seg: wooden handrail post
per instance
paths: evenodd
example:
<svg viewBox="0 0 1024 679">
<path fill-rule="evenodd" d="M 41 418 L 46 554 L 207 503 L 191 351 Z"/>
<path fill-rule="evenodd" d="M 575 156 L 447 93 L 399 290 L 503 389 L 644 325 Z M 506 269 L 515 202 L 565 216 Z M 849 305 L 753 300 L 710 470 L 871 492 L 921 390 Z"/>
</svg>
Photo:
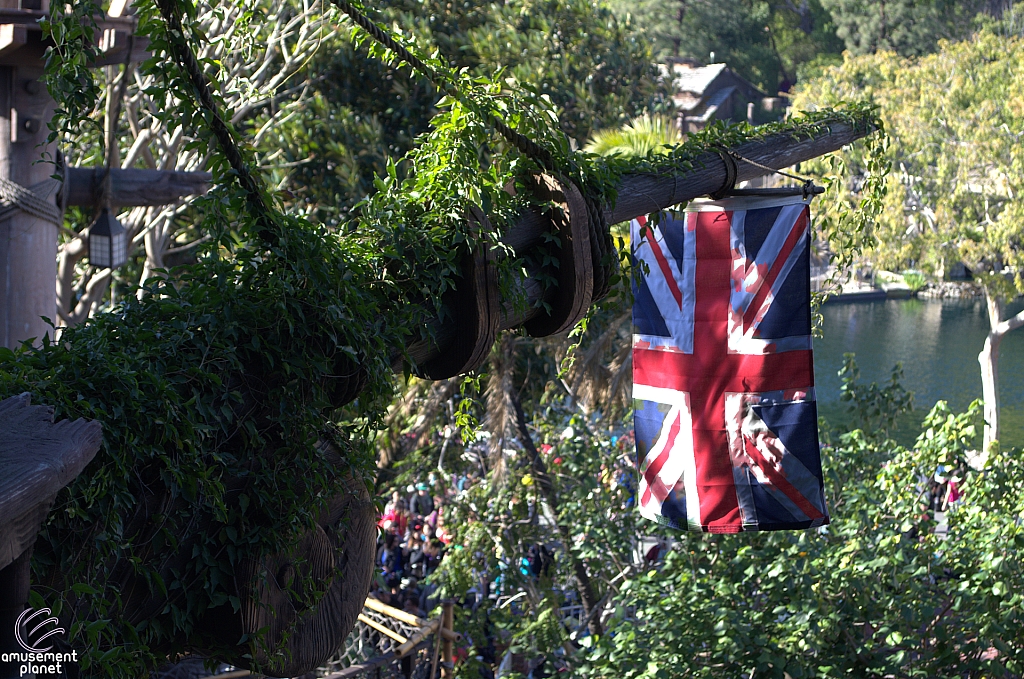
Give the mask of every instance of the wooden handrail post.
<svg viewBox="0 0 1024 679">
<path fill-rule="evenodd" d="M 36 537 L 58 492 L 76 478 L 99 450 L 102 439 L 101 424 L 84 420 L 53 422 L 53 407 L 32 406 L 29 394 L 25 394 L 0 400 L 0 467 L 4 472 L 0 479 L 0 650 L 5 654 L 26 652 L 27 648 L 18 633 L 36 631 L 16 628 L 21 623 L 19 617 L 25 609 L 30 590 L 31 556 Z M 0 679 L 24 676 L 20 662 L 9 659 L 0 663 Z M 41 627 L 48 624 L 41 619 L 31 624 Z M 52 632 L 55 626 L 49 626 L 44 632 Z M 48 614 L 50 609 L 39 609 Z"/>
<path fill-rule="evenodd" d="M 441 675 L 443 679 L 449 679 L 454 677 L 454 662 L 453 643 L 450 638 L 442 633 L 442 670 Z M 441 630 L 454 631 L 454 603 L 449 600 L 442 603 L 443 609 L 441 623 Z"/>
</svg>

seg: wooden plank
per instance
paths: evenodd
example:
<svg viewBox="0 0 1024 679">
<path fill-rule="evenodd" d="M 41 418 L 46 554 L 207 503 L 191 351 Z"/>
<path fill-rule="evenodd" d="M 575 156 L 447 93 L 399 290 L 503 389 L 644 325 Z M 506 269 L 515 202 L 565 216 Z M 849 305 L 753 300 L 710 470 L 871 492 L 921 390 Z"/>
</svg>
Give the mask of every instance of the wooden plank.
<svg viewBox="0 0 1024 679">
<path fill-rule="evenodd" d="M 367 597 L 364 603 L 364 607 L 379 613 L 386 615 L 409 625 L 417 627 L 424 627 L 432 623 L 429 620 L 415 616 L 404 611 L 390 606 L 372 597 Z"/>
<path fill-rule="evenodd" d="M 406 656 L 417 648 L 428 637 L 436 632 L 441 624 L 441 620 L 437 619 L 428 623 L 427 626 L 419 630 L 405 642 L 395 649 L 395 654 L 400 658 Z"/>
<path fill-rule="evenodd" d="M 209 172 L 196 172 L 142 169 L 125 169 L 113 168 L 111 172 L 111 204 L 118 206 L 158 206 L 173 203 L 185 196 L 207 193 L 213 177 Z M 67 192 L 67 205 L 96 206 L 101 202 L 104 169 L 96 167 L 68 168 L 66 184 L 62 191 Z"/>
<path fill-rule="evenodd" d="M 48 9 L 23 9 L 0 2 L 0 23 L 13 23 L 25 25 L 30 32 L 42 33 L 42 28 L 38 22 L 42 19 L 48 17 Z M 134 16 L 119 16 L 101 15 L 96 17 L 96 26 L 101 30 L 109 28 L 117 28 L 130 31 L 134 31 L 137 21 Z"/>
<path fill-rule="evenodd" d="M 123 64 L 126 60 L 135 63 L 139 63 L 153 55 L 148 51 L 149 39 L 145 36 L 136 36 L 133 40 L 128 38 L 135 32 L 137 21 L 134 16 L 104 14 L 96 17 L 96 27 L 95 40 L 100 49 L 96 57 L 89 65 L 95 67 L 117 64 Z M 44 39 L 39 21 L 48 16 L 48 9 L 21 9 L 15 6 L 0 6 L 0 25 L 14 25 L 25 31 L 26 38 L 20 44 L 29 44 L 28 55 L 18 55 L 15 59 L 19 65 L 28 65 L 43 66 L 45 48 L 54 44 L 48 38 Z M 4 59 L 10 54 L 0 50 L 0 59 Z M 126 58 L 125 50 L 130 47 L 131 51 L 131 58 Z"/>
<path fill-rule="evenodd" d="M 377 631 L 391 638 L 401 644 L 407 643 L 408 639 L 400 634 L 370 618 L 364 614 L 360 613 L 357 617 L 357 619 Z"/>
<path fill-rule="evenodd" d="M 136 35 L 132 41 L 128 40 L 129 31 L 107 28 L 104 33 L 116 30 L 117 34 L 109 42 L 111 49 L 107 51 L 101 50 L 94 60 L 89 63 L 89 67 L 98 67 L 110 65 L 123 65 L 126 61 L 137 64 L 153 56 L 149 50 L 150 40 L 147 36 Z M 126 56 L 125 49 L 129 45 L 131 49 L 131 57 Z"/>
<path fill-rule="evenodd" d="M 53 498 L 58 491 L 80 474 L 99 449 L 102 437 L 100 423 L 93 421 L 78 420 L 53 423 L 53 408 L 31 405 L 29 393 L 0 401 L 0 568 L 7 566 L 31 545 Z"/>
</svg>

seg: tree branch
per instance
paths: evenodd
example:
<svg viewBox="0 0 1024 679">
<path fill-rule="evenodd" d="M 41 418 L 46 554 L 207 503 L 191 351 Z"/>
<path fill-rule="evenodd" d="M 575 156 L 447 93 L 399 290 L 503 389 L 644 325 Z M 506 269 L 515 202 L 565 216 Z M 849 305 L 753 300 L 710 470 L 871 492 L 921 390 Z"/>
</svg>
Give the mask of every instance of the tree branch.
<svg viewBox="0 0 1024 679">
<path fill-rule="evenodd" d="M 1014 316 L 1008 319 L 1001 321 L 993 330 L 993 334 L 1000 337 L 1011 331 L 1024 326 L 1024 310 L 1023 310 Z"/>
</svg>

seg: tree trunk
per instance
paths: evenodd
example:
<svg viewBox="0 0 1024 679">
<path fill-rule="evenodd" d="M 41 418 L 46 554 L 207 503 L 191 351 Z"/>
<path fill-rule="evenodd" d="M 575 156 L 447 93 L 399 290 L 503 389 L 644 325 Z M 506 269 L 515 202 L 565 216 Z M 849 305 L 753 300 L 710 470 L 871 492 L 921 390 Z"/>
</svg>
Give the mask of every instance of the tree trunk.
<svg viewBox="0 0 1024 679">
<path fill-rule="evenodd" d="M 544 499 L 557 519 L 559 508 L 559 499 L 545 465 L 527 428 L 524 412 L 515 389 L 509 389 L 508 394 L 515 411 L 517 429 L 522 443 L 531 456 L 531 466 Z M 599 601 L 584 563 L 571 551 L 572 537 L 568 526 L 556 519 L 556 525 L 567 556 L 570 560 L 579 587 L 578 592 L 580 596 L 585 615 L 588 620 L 588 629 L 593 636 L 601 636 L 603 632 L 599 614 L 591 614 Z"/>
<path fill-rule="evenodd" d="M 986 455 L 998 444 L 999 430 L 998 358 L 1001 341 L 1008 332 L 1024 325 L 1024 310 L 1008 320 L 1002 320 L 1003 308 L 1003 299 L 986 286 L 985 296 L 990 326 L 990 331 L 978 358 L 981 370 L 983 392 L 985 425 L 984 429 L 983 450 Z"/>
</svg>

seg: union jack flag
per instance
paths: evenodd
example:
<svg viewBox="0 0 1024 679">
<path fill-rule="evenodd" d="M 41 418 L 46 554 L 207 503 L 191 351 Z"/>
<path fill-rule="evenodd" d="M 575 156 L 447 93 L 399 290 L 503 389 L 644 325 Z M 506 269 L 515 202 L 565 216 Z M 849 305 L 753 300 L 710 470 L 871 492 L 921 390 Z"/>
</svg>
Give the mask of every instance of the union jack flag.
<svg viewBox="0 0 1024 679">
<path fill-rule="evenodd" d="M 665 212 L 656 220 L 634 219 L 631 230 L 635 268 L 634 339 L 633 358 L 636 442 L 640 474 L 639 507 L 643 516 L 677 528 L 717 533 L 808 528 L 829 523 L 824 496 L 813 385 L 809 272 L 809 201 L 794 197 L 781 199 L 739 198 L 692 204 L 680 219 Z"/>
</svg>

